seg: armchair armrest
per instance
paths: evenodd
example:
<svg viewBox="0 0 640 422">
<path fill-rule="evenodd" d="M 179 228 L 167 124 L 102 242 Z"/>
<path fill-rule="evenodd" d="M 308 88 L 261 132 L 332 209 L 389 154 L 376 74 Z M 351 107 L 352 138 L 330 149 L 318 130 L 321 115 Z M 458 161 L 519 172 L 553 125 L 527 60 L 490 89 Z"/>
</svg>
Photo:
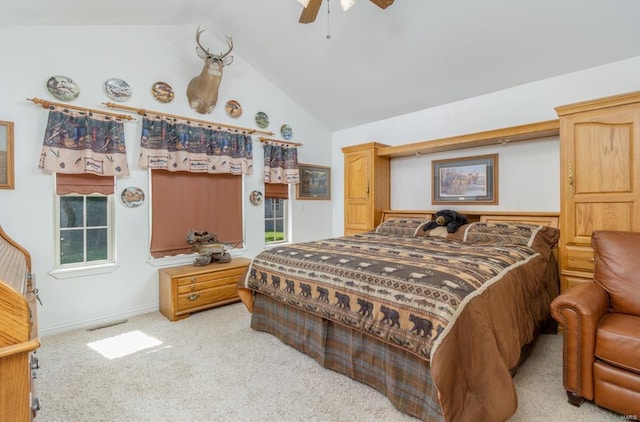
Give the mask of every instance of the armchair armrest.
<svg viewBox="0 0 640 422">
<path fill-rule="evenodd" d="M 605 290 L 592 281 L 572 287 L 554 299 L 551 304 L 551 313 L 553 317 L 563 328 L 563 380 L 565 389 L 572 400 L 571 395 L 578 396 L 572 399 L 579 401 L 579 397 L 593 400 L 593 365 L 595 358 L 595 344 L 596 330 L 599 322 L 604 315 L 609 312 L 609 297 Z"/>
</svg>

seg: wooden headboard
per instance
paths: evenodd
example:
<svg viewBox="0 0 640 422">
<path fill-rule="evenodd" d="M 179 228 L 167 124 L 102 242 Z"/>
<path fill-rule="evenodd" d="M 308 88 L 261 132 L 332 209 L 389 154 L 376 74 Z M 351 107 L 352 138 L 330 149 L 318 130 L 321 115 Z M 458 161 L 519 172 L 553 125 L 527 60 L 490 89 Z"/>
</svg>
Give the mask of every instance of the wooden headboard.
<svg viewBox="0 0 640 422">
<path fill-rule="evenodd" d="M 559 228 L 559 212 L 542 212 L 502 211 L 498 212 L 494 211 L 461 211 L 460 213 L 464 215 L 469 222 L 514 222 L 531 224 L 535 224 Z M 426 220 L 431 220 L 433 216 L 437 211 L 433 210 L 383 210 L 382 215 L 381 222 L 385 221 L 391 218 L 423 218 Z"/>
</svg>

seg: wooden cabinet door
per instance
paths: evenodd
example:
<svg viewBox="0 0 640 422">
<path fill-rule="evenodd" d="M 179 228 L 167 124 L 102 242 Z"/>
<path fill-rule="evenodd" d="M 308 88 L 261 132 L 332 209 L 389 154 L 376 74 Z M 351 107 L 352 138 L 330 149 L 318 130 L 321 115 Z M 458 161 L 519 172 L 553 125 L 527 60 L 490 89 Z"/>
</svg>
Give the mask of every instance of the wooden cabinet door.
<svg viewBox="0 0 640 422">
<path fill-rule="evenodd" d="M 345 232 L 360 232 L 370 230 L 372 209 L 371 198 L 371 194 L 370 175 L 373 169 L 373 150 L 358 152 L 346 154 L 344 158 L 345 162 Z"/>
<path fill-rule="evenodd" d="M 562 291 L 578 283 L 591 281 L 594 261 L 591 240 L 592 233 L 596 230 L 640 231 L 640 93 L 631 93 L 556 108 L 561 121 L 561 235 L 559 245 L 559 257 Z"/>
<path fill-rule="evenodd" d="M 348 235 L 372 230 L 380 222 L 382 211 L 389 208 L 390 202 L 390 157 L 377 157 L 377 149 L 388 146 L 375 142 L 341 148 L 344 154 L 344 191 L 345 209 L 344 220 L 345 234 Z"/>
<path fill-rule="evenodd" d="M 622 107 L 592 111 L 569 116 L 563 119 L 561 125 L 563 143 L 561 148 L 563 181 L 563 234 L 565 244 L 590 244 L 592 231 L 597 230 L 620 230 L 627 231 L 637 229 L 640 222 L 639 190 L 640 180 L 639 174 L 640 152 L 640 109 L 635 104 Z"/>
</svg>

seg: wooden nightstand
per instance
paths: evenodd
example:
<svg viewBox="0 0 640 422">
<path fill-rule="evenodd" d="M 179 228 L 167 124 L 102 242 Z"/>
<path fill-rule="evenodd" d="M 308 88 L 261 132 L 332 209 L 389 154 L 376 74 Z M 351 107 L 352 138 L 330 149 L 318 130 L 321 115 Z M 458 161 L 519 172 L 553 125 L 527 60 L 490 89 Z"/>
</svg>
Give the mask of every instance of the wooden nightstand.
<svg viewBox="0 0 640 422">
<path fill-rule="evenodd" d="M 237 284 L 251 261 L 246 258 L 233 258 L 231 262 L 222 264 L 212 264 L 200 267 L 189 265 L 170 267 L 159 270 L 159 290 L 160 312 L 171 321 L 176 321 L 188 317 L 191 313 L 239 301 L 236 289 Z"/>
</svg>

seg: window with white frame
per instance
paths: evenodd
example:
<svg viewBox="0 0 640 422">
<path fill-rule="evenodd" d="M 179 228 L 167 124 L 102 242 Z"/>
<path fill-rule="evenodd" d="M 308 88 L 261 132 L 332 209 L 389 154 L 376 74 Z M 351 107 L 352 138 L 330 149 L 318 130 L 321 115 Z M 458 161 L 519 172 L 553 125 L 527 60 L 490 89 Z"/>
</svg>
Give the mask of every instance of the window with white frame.
<svg viewBox="0 0 640 422">
<path fill-rule="evenodd" d="M 55 222 L 57 238 L 56 243 L 56 268 L 69 268 L 86 267 L 111 263 L 115 262 L 114 229 L 113 219 L 114 209 L 114 187 L 115 181 L 113 177 L 103 177 L 91 175 L 65 175 L 61 174 L 56 176 L 56 217 Z"/>
<path fill-rule="evenodd" d="M 265 243 L 268 244 L 272 243 L 285 242 L 289 240 L 287 226 L 288 228 L 287 213 L 288 200 L 279 198 L 265 198 Z"/>
<path fill-rule="evenodd" d="M 289 242 L 289 223 L 288 219 L 289 197 L 289 184 L 279 184 L 265 183 L 265 190 L 264 199 L 265 207 L 265 244 L 271 244 L 285 242 Z"/>
<path fill-rule="evenodd" d="M 112 195 L 81 195 L 71 194 L 58 197 L 58 237 L 56 262 L 57 266 L 77 266 L 107 263 L 113 261 L 112 220 Z"/>
</svg>

